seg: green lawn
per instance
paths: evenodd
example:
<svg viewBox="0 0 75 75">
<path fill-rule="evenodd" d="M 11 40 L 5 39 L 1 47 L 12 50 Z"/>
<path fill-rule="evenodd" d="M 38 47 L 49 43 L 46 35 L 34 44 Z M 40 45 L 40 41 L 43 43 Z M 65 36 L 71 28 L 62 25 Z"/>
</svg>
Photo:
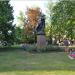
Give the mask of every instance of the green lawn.
<svg viewBox="0 0 75 75">
<path fill-rule="evenodd" d="M 43 53 L 29 53 L 22 50 L 11 50 L 13 51 L 0 52 L 0 75 L 51 75 L 49 74 L 54 75 L 68 75 L 66 74 L 71 75 L 75 75 L 75 71 L 74 73 L 75 67 L 75 60 L 72 60 L 68 58 L 67 54 L 62 53 L 64 52 L 59 52 Z"/>
</svg>

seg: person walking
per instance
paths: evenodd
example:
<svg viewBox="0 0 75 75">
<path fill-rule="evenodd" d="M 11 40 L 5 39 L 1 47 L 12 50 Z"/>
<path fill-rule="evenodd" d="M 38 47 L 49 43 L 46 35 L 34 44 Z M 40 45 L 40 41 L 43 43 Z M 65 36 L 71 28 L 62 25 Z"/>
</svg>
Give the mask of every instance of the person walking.
<svg viewBox="0 0 75 75">
<path fill-rule="evenodd" d="M 69 51 L 69 46 L 68 48 L 69 44 L 67 37 L 65 40 L 64 38 L 64 43 L 65 49 L 65 53 L 68 53 Z"/>
</svg>

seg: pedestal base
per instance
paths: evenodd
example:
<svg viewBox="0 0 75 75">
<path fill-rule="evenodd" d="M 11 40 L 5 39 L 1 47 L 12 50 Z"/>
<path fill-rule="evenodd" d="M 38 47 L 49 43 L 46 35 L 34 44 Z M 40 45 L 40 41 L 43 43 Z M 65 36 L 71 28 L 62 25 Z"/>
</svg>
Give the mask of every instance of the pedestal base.
<svg viewBox="0 0 75 75">
<path fill-rule="evenodd" d="M 37 35 L 37 47 L 38 49 L 41 48 L 45 47 L 47 44 L 45 35 Z"/>
</svg>

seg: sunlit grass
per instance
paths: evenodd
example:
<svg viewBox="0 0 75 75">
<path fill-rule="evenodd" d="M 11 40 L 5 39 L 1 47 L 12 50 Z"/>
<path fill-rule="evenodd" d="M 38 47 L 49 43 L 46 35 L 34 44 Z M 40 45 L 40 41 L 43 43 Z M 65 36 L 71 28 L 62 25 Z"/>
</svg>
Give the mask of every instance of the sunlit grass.
<svg viewBox="0 0 75 75">
<path fill-rule="evenodd" d="M 75 75 L 75 71 L 64 71 L 66 70 L 62 71 L 56 70 L 58 71 L 18 71 L 6 72 L 0 72 L 0 75 Z"/>
<path fill-rule="evenodd" d="M 74 73 L 75 67 L 75 60 L 72 60 L 68 58 L 67 54 L 66 54 L 63 52 L 57 52 L 41 53 L 32 53 L 26 52 L 22 50 L 18 49 L 20 50 L 14 50 L 2 52 L 0 52 L 0 75 L 75 75 L 75 71 Z"/>
</svg>

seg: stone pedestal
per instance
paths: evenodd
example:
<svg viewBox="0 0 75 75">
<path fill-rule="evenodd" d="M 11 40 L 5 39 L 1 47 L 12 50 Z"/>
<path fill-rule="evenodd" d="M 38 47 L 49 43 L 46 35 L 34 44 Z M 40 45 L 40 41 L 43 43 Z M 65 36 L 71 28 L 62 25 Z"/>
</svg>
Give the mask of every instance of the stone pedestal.
<svg viewBox="0 0 75 75">
<path fill-rule="evenodd" d="M 47 45 L 46 38 L 44 33 L 38 33 L 37 36 L 37 46 L 38 50 L 39 48 L 43 48 Z"/>
</svg>

